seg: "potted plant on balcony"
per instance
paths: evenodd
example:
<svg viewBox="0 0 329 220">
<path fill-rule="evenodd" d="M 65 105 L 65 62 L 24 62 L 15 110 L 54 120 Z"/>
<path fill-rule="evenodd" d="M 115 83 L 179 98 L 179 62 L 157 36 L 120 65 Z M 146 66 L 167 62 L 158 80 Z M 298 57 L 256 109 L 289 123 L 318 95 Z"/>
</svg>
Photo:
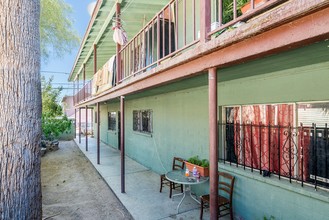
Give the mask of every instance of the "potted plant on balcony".
<svg viewBox="0 0 329 220">
<path fill-rule="evenodd" d="M 187 161 L 185 161 L 186 168 L 190 170 L 188 171 L 192 171 L 195 166 L 200 174 L 200 176 L 209 176 L 209 161 L 206 159 L 199 159 L 199 157 L 197 156 L 192 156 L 194 157 L 190 157 Z"/>
</svg>

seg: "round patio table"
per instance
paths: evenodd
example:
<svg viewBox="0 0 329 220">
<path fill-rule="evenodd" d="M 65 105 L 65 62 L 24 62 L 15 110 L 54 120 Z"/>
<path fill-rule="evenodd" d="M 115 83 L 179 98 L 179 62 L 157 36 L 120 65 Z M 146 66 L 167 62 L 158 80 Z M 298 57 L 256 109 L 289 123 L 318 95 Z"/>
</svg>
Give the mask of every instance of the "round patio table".
<svg viewBox="0 0 329 220">
<path fill-rule="evenodd" d="M 202 177 L 198 178 L 191 176 L 191 172 L 190 171 L 190 176 L 188 177 L 185 176 L 185 170 L 174 170 L 167 173 L 166 174 L 166 178 L 172 182 L 179 184 L 182 184 L 184 189 L 183 192 L 183 193 L 174 194 L 172 197 L 176 196 L 183 195 L 183 196 L 177 207 L 177 213 L 179 213 L 179 208 L 186 196 L 187 193 L 194 201 L 196 201 L 199 205 L 200 203 L 201 202 L 191 195 L 191 185 L 196 185 L 204 183 L 208 181 L 209 179 L 209 177 Z M 190 191 L 189 192 L 189 193 L 186 192 Z"/>
</svg>

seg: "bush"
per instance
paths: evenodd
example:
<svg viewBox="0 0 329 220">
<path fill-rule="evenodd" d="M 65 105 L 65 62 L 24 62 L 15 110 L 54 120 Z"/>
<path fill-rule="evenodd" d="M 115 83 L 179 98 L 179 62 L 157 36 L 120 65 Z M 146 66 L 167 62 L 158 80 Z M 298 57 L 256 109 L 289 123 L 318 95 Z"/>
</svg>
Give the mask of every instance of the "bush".
<svg viewBox="0 0 329 220">
<path fill-rule="evenodd" d="M 53 140 L 53 139 L 58 137 L 62 133 L 70 131 L 72 124 L 71 120 L 69 120 L 66 116 L 58 117 L 53 117 L 42 114 L 42 128 L 43 134 L 45 139 L 49 140 Z"/>
</svg>

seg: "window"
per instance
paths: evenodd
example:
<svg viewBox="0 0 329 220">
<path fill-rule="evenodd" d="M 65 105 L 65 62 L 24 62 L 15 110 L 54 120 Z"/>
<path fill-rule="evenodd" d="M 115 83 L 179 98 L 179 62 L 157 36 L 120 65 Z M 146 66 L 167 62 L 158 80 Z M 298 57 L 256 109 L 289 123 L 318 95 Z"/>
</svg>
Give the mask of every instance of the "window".
<svg viewBox="0 0 329 220">
<path fill-rule="evenodd" d="M 134 110 L 133 113 L 133 130 L 136 131 L 144 133 L 152 133 L 152 111 L 150 110 Z"/>
<path fill-rule="evenodd" d="M 116 112 L 108 112 L 108 130 L 110 130 L 115 131 L 116 129 Z"/>
<path fill-rule="evenodd" d="M 329 130 L 326 125 L 329 121 L 329 103 L 310 103 L 306 104 L 286 104 L 264 105 L 254 105 L 227 107 L 224 108 L 224 114 L 223 133 L 225 142 L 223 156 L 225 161 L 253 169 L 269 171 L 277 175 L 317 185 L 321 185 L 329 188 L 329 158 L 328 154 L 329 150 Z"/>
</svg>

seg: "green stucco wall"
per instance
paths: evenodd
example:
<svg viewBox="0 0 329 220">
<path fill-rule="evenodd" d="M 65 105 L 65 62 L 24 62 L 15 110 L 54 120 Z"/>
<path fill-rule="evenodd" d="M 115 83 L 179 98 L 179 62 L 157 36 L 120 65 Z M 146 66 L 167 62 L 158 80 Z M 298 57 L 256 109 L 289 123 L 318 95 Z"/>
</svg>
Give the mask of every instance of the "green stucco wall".
<svg viewBox="0 0 329 220">
<path fill-rule="evenodd" d="M 119 104 L 118 102 L 113 103 L 109 102 L 107 103 L 102 103 L 100 106 L 100 131 L 101 135 L 100 138 L 103 143 L 105 143 L 110 146 L 117 149 L 119 148 L 118 143 L 118 124 Z M 111 112 L 116 112 L 117 116 L 116 121 L 116 130 L 108 130 L 108 113 Z M 94 134 L 97 134 L 97 125 L 95 122 L 94 127 Z"/>
<path fill-rule="evenodd" d="M 219 105 L 253 104 L 264 103 L 302 102 L 329 100 L 328 86 L 329 78 L 329 62 L 323 62 L 325 63 L 315 64 L 270 73 L 228 81 L 222 82 L 218 84 L 218 97 Z M 244 71 L 251 71 L 247 69 Z"/>
<path fill-rule="evenodd" d="M 208 101 L 206 88 L 197 88 L 159 95 L 130 101 L 126 101 L 126 153 L 131 157 L 158 173 L 164 173 L 171 169 L 172 159 L 175 155 L 186 159 L 194 155 L 198 155 L 203 158 L 208 158 Z M 145 110 L 150 108 L 153 112 L 153 133 L 150 135 L 132 131 L 133 126 L 132 115 L 133 110 Z"/>
<path fill-rule="evenodd" d="M 142 98 L 131 99 L 127 98 L 125 102 L 125 147 L 127 155 L 160 174 L 170 170 L 173 156 L 179 156 L 187 159 L 191 156 L 198 155 L 202 158 L 209 158 L 208 97 L 208 86 L 200 86 L 194 88 L 154 95 L 146 95 Z M 324 42 L 312 46 L 232 67 L 218 70 L 218 106 L 270 103 L 325 101 L 329 100 L 328 84 L 329 80 L 329 56 L 328 43 Z M 232 173 L 236 176 L 236 185 L 234 199 L 234 209 L 236 216 L 242 219 L 259 219 L 268 218 L 272 215 L 276 219 L 326 219 L 329 208 L 329 193 L 321 191 L 317 192 L 306 186 L 302 189 L 299 184 L 295 185 L 283 180 L 279 180 L 275 177 L 265 178 L 258 174 L 221 164 L 220 169 Z M 133 131 L 133 110 L 146 110 L 151 109 L 153 113 L 153 134 L 144 134 Z M 111 109 L 119 112 L 119 103 L 111 103 L 101 107 L 101 140 L 117 148 L 117 138 L 116 133 L 107 132 L 107 112 Z M 195 190 L 200 194 L 208 191 L 207 184 Z M 222 152 L 222 143 L 219 139 L 219 151 Z"/>
<path fill-rule="evenodd" d="M 219 164 L 219 170 L 230 173 L 236 177 L 233 199 L 233 206 L 236 219 L 253 220 L 263 220 L 265 216 L 268 220 L 272 215 L 275 220 L 293 220 L 328 219 L 329 201 L 328 192 L 319 191 L 315 191 L 314 188 L 306 186 L 302 187 L 301 184 L 295 183 L 289 183 L 289 180 L 280 180 L 276 177 L 262 177 L 257 171 L 244 170 L 242 167 L 238 168 L 229 165 Z"/>
</svg>

